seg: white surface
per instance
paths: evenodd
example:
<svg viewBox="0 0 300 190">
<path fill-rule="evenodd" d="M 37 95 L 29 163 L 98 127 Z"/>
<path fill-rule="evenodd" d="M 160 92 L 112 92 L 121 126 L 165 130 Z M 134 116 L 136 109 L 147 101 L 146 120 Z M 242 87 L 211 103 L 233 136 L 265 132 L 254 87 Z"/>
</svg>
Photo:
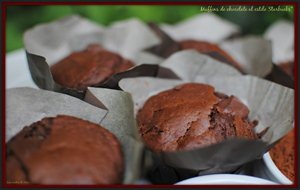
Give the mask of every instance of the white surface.
<svg viewBox="0 0 300 190">
<path fill-rule="evenodd" d="M 277 167 L 270 157 L 269 153 L 265 153 L 267 154 L 264 154 L 263 159 L 261 160 L 256 161 L 253 168 L 253 175 L 257 177 L 267 179 L 281 184 L 285 184 L 287 185 L 292 184 L 292 181 L 291 181 L 286 177 L 284 175 Z"/>
<path fill-rule="evenodd" d="M 176 183 L 176 185 L 193 185 L 200 184 L 205 185 L 203 184 L 218 185 L 225 185 L 223 184 L 232 185 L 240 185 L 244 184 L 246 185 L 251 184 L 256 185 L 254 184 L 261 185 L 272 185 L 276 184 L 276 183 L 263 179 L 255 177 L 242 175 L 230 174 L 214 174 L 212 175 L 200 176 L 192 178 Z"/>
<path fill-rule="evenodd" d="M 270 172 L 273 176 L 274 177 L 281 183 L 284 184 L 292 184 L 292 181 L 287 178 L 278 168 L 273 161 L 268 151 L 265 155 L 264 153 L 263 159 L 265 166 L 266 164 L 266 169 L 270 171 Z"/>
<path fill-rule="evenodd" d="M 28 87 L 37 88 L 37 87 L 34 83 L 31 77 L 24 49 L 20 49 L 7 54 L 6 55 L 6 88 L 23 87 Z"/>
</svg>

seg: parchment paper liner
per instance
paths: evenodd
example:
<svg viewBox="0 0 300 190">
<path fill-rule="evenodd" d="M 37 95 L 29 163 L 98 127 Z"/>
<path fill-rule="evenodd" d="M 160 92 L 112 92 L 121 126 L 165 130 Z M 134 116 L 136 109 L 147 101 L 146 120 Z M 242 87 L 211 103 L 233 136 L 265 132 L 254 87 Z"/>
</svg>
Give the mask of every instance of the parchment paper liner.
<svg viewBox="0 0 300 190">
<path fill-rule="evenodd" d="M 203 13 L 197 15 L 178 23 L 173 25 L 163 24 L 160 27 L 170 36 L 174 39 L 178 41 L 190 39 L 201 40 L 205 40 L 211 42 L 218 43 L 232 36 L 240 33 L 240 29 L 239 26 L 216 15 L 212 13 Z"/>
<path fill-rule="evenodd" d="M 285 86 L 290 88 L 294 88 L 294 83 L 291 77 L 280 69 L 280 68 L 272 63 L 272 49 L 270 41 L 258 36 L 246 36 L 242 37 L 237 37 L 223 41 L 217 44 L 239 63 L 239 69 L 241 73 L 245 74 L 249 74 L 261 77 Z M 148 24 L 152 29 L 161 39 L 161 43 L 145 50 L 147 52 L 160 56 L 165 57 L 171 55 L 181 49 L 180 44 L 173 39 L 156 25 L 152 23 Z M 185 35 L 191 35 L 189 39 L 193 39 L 193 37 L 187 30 L 181 29 L 183 30 L 179 31 Z M 218 56 L 217 52 L 211 51 L 210 56 L 216 55 L 214 56 Z M 196 24 L 195 27 L 193 31 L 197 29 Z M 220 57 L 220 61 L 225 58 Z M 193 25 L 188 26 L 193 28 Z M 183 33 L 187 32 L 187 34 Z"/>
<path fill-rule="evenodd" d="M 260 77 L 264 77 L 271 72 L 272 68 L 272 51 L 271 42 L 258 36 L 245 36 L 242 37 L 231 39 L 220 43 L 219 46 L 230 55 L 241 65 L 242 69 L 245 73 Z"/>
<path fill-rule="evenodd" d="M 158 78 L 175 79 L 180 79 L 185 81 L 189 81 L 194 80 L 200 75 L 205 75 L 212 76 L 216 75 L 225 76 L 229 75 L 230 76 L 241 75 L 236 69 L 232 67 L 222 63 L 206 55 L 198 53 L 194 50 L 186 50 L 175 53 L 167 59 L 162 62 L 158 65 L 144 64 L 137 66 L 130 70 L 114 75 L 104 83 L 101 87 L 109 88 L 114 89 L 120 89 L 119 85 L 119 81 L 124 78 L 128 78 L 146 76 L 154 77 Z"/>
<path fill-rule="evenodd" d="M 151 63 L 155 64 L 164 61 L 161 57 L 155 55 L 141 50 L 160 44 L 162 39 L 155 35 L 153 31 L 146 25 L 137 19 L 132 19 L 116 22 L 107 28 L 98 25 L 86 19 L 73 15 L 53 22 L 39 25 L 26 31 L 24 35 L 24 44 L 27 52 L 33 54 L 44 56 L 49 64 L 51 65 L 74 51 L 78 51 L 84 49 L 89 43 L 97 43 L 103 46 L 110 51 L 118 53 L 124 57 L 133 60 L 138 65 L 144 63 Z M 224 41 L 224 40 L 240 32 L 237 26 L 210 13 L 204 13 L 176 25 L 181 29 L 172 31 L 180 36 L 181 35 L 188 39 L 204 40 L 212 42 L 218 42 L 220 46 L 226 50 L 235 59 L 241 64 L 246 73 L 262 77 L 264 77 L 268 74 L 267 79 L 284 85 L 293 88 L 293 81 L 289 76 L 277 71 L 277 69 L 272 70 L 271 53 L 271 46 L 270 42 L 262 38 L 252 36 Z M 202 23 L 210 23 L 209 27 Z M 199 38 L 198 35 L 206 34 Z M 193 36 L 198 29 L 197 35 Z M 192 30 L 193 33 L 187 32 Z M 215 29 L 219 27 L 219 31 Z"/>
<path fill-rule="evenodd" d="M 160 26 L 162 30 L 176 41 L 189 40 L 194 40 L 205 41 L 214 43 L 218 44 L 241 65 L 242 69 L 245 73 L 261 77 L 264 77 L 271 72 L 272 66 L 272 54 L 271 43 L 261 37 L 257 36 L 252 36 L 240 37 L 232 39 L 228 39 L 230 37 L 240 33 L 240 28 L 235 24 L 231 22 L 221 18 L 216 15 L 212 13 L 202 13 L 179 23 L 174 25 L 162 25 Z"/>
<path fill-rule="evenodd" d="M 184 50 L 173 54 L 167 59 L 162 62 L 159 66 L 170 69 L 172 71 L 183 80 L 190 81 L 194 81 L 197 76 L 202 75 L 212 76 L 213 75 L 219 75 L 221 76 L 226 75 L 230 76 L 241 75 L 239 71 L 233 67 L 230 66 L 212 58 L 204 54 L 201 54 L 194 50 Z"/>
<path fill-rule="evenodd" d="M 27 60 L 28 60 L 28 64 L 32 79 L 37 86 L 42 89 L 58 92 L 71 95 L 80 99 L 83 99 L 86 93 L 86 90 L 81 90 L 73 89 L 62 86 L 54 81 L 53 77 L 51 73 L 50 68 L 44 57 L 33 54 L 26 52 Z M 122 78 L 140 76 L 149 76 L 166 78 L 178 78 L 176 74 L 172 71 L 166 68 L 162 68 L 157 65 L 153 64 L 148 65 L 144 64 L 132 68 L 128 70 L 111 76 L 98 87 L 102 87 L 109 88 L 118 89 L 118 81 Z"/>
<path fill-rule="evenodd" d="M 269 127 L 266 133 L 262 138 L 263 141 L 259 140 L 247 140 L 237 139 L 227 140 L 221 143 L 209 146 L 205 148 L 201 148 L 190 151 L 183 151 L 168 153 L 164 153 L 159 155 L 166 164 L 172 167 L 187 170 L 200 172 L 201 174 L 227 172 L 237 168 L 243 164 L 261 157 L 273 144 L 287 133 L 293 126 L 293 110 L 294 92 L 293 90 L 271 82 L 251 76 L 197 76 L 193 82 L 199 82 L 209 84 L 215 87 L 217 91 L 230 95 L 234 95 L 247 105 L 250 111 L 249 118 L 251 120 L 257 119 L 259 123 L 255 131 L 260 132 Z M 188 81 L 161 79 L 146 77 L 140 77 L 138 78 L 129 78 L 121 80 L 119 85 L 123 90 L 131 93 L 135 104 L 135 113 L 140 109 L 146 100 L 153 95 L 170 88 Z"/>
<path fill-rule="evenodd" d="M 118 81 L 123 78 L 145 76 L 149 76 L 163 78 L 180 79 L 185 77 L 190 80 L 201 74 L 208 75 L 239 75 L 239 72 L 234 68 L 202 54 L 200 54 L 194 50 L 184 50 L 174 54 L 164 61 L 159 64 L 163 67 L 153 64 L 143 64 L 135 67 L 127 71 L 113 75 L 106 81 L 100 87 L 119 89 L 118 85 Z M 66 88 L 56 83 L 53 79 L 48 65 L 44 57 L 38 56 L 27 52 L 27 56 L 29 67 L 31 74 L 33 80 L 38 87 L 43 89 L 69 94 L 76 97 L 81 99 L 85 96 L 85 91 L 82 91 Z"/>
<path fill-rule="evenodd" d="M 272 51 L 271 42 L 261 37 L 257 36 L 245 36 L 243 37 L 238 37 L 219 42 L 217 45 L 226 52 L 239 64 L 239 68 L 242 73 L 250 74 L 255 76 L 264 77 L 271 72 L 272 68 Z M 152 30 L 156 32 L 161 39 L 161 43 L 145 50 L 147 52 L 153 53 L 153 54 L 164 57 L 180 50 L 181 48 L 179 42 L 181 41 L 176 41 L 170 37 L 154 24 L 151 24 Z M 178 33 L 178 35 L 183 34 L 187 39 L 194 40 L 199 40 L 192 35 L 189 31 L 194 31 L 202 27 L 195 24 L 195 26 L 191 25 L 186 28 L 182 28 Z M 200 39 L 203 41 L 211 42 L 207 36 L 207 39 Z M 222 33 L 221 28 L 217 33 Z M 216 54 L 217 52 L 211 52 Z"/>
<path fill-rule="evenodd" d="M 6 95 L 7 99 L 6 104 L 6 111 L 7 115 L 6 120 L 6 142 L 24 127 L 29 125 L 45 117 L 52 117 L 60 114 L 73 116 L 96 123 L 109 130 L 117 136 L 121 144 L 124 155 L 125 169 L 124 179 L 123 183 L 133 183 L 139 176 L 141 161 L 142 145 L 137 139 L 136 124 L 133 115 L 133 104 L 130 94 L 125 92 L 107 89 L 93 88 L 89 88 L 85 97 L 85 102 L 70 96 L 58 93 L 24 87 L 20 88 L 14 88 L 6 90 Z M 90 105 L 92 104 L 99 106 L 98 107 Z"/>
<path fill-rule="evenodd" d="M 158 78 L 175 79 L 179 79 L 187 81 L 191 81 L 196 79 L 200 75 L 206 75 L 211 76 L 215 75 L 226 76 L 230 76 L 241 75 L 238 70 L 232 67 L 222 63 L 206 55 L 201 54 L 194 50 L 184 50 L 173 54 L 167 59 L 162 62 L 158 65 L 147 64 L 143 64 L 125 72 L 119 73 L 114 75 L 104 83 L 101 87 L 116 89 L 120 89 L 119 85 L 119 81 L 124 78 L 128 78 L 146 76 L 154 77 Z"/>
<path fill-rule="evenodd" d="M 115 23 L 111 26 L 107 28 L 101 27 L 85 19 L 75 15 L 76 16 L 69 16 L 49 23 L 38 25 L 33 28 L 26 31 L 24 35 L 24 43 L 30 72 L 33 80 L 38 87 L 44 89 L 69 94 L 76 97 L 83 98 L 85 94 L 85 90 L 76 90 L 64 87 L 58 84 L 54 81 L 50 70 L 50 66 L 68 55 L 72 52 L 81 50 L 91 43 L 98 44 L 111 51 L 117 53 L 126 58 L 131 59 L 138 65 L 141 63 L 150 63 L 157 64 L 163 60 L 154 55 L 140 51 L 159 42 L 159 40 L 147 25 L 136 19 L 131 19 Z M 145 69 L 146 66 L 141 66 L 141 69 L 137 68 L 130 72 L 142 74 L 142 76 L 156 76 L 156 73 L 159 73 L 157 66 L 148 66 L 149 72 L 144 75 L 140 71 Z"/>
<path fill-rule="evenodd" d="M 159 59 L 155 56 L 144 53 L 141 55 L 137 55 L 141 50 L 159 43 L 160 42 L 158 38 L 150 29 L 146 24 L 137 19 L 130 19 L 113 23 L 110 27 L 105 28 L 79 16 L 75 15 L 71 15 L 52 22 L 38 25 L 26 31 L 23 38 L 25 48 L 27 52 L 45 57 L 50 66 L 75 51 L 79 51 L 85 49 L 87 45 L 92 43 L 101 45 L 108 50 L 119 54 L 123 57 L 131 60 L 135 62 L 135 58 L 138 60 L 144 59 L 153 62 Z"/>
</svg>

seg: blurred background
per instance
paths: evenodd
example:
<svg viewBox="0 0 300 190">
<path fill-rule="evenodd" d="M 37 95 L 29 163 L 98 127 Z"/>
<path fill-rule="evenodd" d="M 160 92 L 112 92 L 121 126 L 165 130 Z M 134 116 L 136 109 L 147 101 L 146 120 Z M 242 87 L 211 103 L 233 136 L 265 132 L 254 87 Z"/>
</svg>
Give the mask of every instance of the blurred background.
<svg viewBox="0 0 300 190">
<path fill-rule="evenodd" d="M 193 16 L 201 13 L 200 9 L 208 6 L 187 6 L 183 5 L 177 6 L 151 6 L 129 5 L 110 5 L 108 6 L 104 5 L 78 6 L 65 6 L 57 5 L 55 6 L 8 6 L 7 9 L 6 34 L 6 51 L 9 52 L 23 47 L 22 36 L 25 30 L 32 27 L 38 23 L 49 22 L 67 15 L 78 14 L 99 23 L 103 25 L 108 25 L 115 21 L 133 17 L 137 17 L 146 22 L 151 21 L 158 23 L 168 23 L 173 24 Z M 239 25 L 242 29 L 242 34 L 262 34 L 266 29 L 266 28 L 279 19 L 284 19 L 293 21 L 293 11 L 288 12 L 286 11 L 277 11 L 275 12 L 214 12 L 214 13 Z"/>
</svg>

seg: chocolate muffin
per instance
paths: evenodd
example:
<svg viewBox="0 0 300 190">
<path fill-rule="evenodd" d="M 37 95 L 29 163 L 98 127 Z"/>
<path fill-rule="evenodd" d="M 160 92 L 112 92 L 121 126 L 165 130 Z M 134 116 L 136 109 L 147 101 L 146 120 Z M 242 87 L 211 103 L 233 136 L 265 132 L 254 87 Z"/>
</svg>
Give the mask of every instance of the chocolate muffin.
<svg viewBox="0 0 300 190">
<path fill-rule="evenodd" d="M 188 83 L 160 93 L 149 98 L 145 103 L 142 109 L 139 110 L 137 117 L 139 131 L 148 148 L 155 152 L 168 152 L 182 150 L 188 150 L 202 147 L 221 142 L 230 138 L 236 138 L 254 139 L 258 138 L 253 128 L 257 125 L 256 121 L 251 122 L 248 118 L 249 108 L 234 96 L 228 96 L 221 93 L 215 92 L 213 87 L 209 85 L 196 83 Z"/>
<path fill-rule="evenodd" d="M 120 145 L 116 137 L 110 132 L 104 128 L 96 124 L 74 117 L 61 115 L 61 116 L 45 118 L 26 127 L 10 140 L 7 144 L 6 172 L 7 176 L 7 183 L 22 183 L 45 184 L 119 184 L 122 182 L 124 169 L 123 156 Z"/>
<path fill-rule="evenodd" d="M 288 134 L 281 139 L 269 152 L 271 157 L 276 165 L 283 174 L 292 181 L 296 180 L 295 179 L 295 167 L 294 169 L 295 163 L 295 151 L 294 147 L 295 143 L 295 131 L 291 130 Z"/>
<path fill-rule="evenodd" d="M 69 88 L 81 90 L 85 89 L 89 86 L 98 86 L 113 74 L 127 70 L 135 65 L 131 61 L 124 59 L 119 55 L 115 53 L 110 52 L 104 49 L 98 45 L 93 44 L 88 46 L 85 50 L 79 52 L 75 52 L 71 54 L 57 63 L 51 66 L 51 72 L 53 76 L 54 81 L 63 86 Z"/>
</svg>

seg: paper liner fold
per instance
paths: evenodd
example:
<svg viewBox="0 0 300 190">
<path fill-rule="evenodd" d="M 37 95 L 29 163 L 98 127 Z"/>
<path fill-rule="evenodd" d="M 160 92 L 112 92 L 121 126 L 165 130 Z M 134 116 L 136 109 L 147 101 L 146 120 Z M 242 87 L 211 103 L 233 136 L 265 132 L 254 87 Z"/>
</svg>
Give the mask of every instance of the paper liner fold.
<svg viewBox="0 0 300 190">
<path fill-rule="evenodd" d="M 271 42 L 260 37 L 256 36 L 247 36 L 245 37 L 237 38 L 230 40 L 225 41 L 220 44 L 220 47 L 224 50 L 230 55 L 241 65 L 242 69 L 245 73 L 261 77 L 264 77 L 271 72 L 272 68 L 272 53 Z"/>
<path fill-rule="evenodd" d="M 26 31 L 24 35 L 24 42 L 29 69 L 33 80 L 39 88 L 58 92 L 62 92 L 83 99 L 86 90 L 76 90 L 64 87 L 58 84 L 54 81 L 49 67 L 66 56 L 75 51 L 80 51 L 84 49 L 91 43 L 100 45 L 108 50 L 119 54 L 125 58 L 130 59 L 138 65 L 142 63 L 147 63 L 156 64 L 162 61 L 162 59 L 154 55 L 141 51 L 141 50 L 159 43 L 159 40 L 146 24 L 137 19 L 130 19 L 118 22 L 117 22 L 106 28 L 99 26 L 92 22 L 78 16 L 69 16 L 49 23 L 37 25 L 33 28 Z M 153 75 L 145 75 L 147 76 L 154 76 Z"/>
<path fill-rule="evenodd" d="M 213 42 L 217 45 L 232 57 L 238 64 L 241 72 L 261 77 L 265 77 L 267 75 L 271 72 L 273 66 L 272 61 L 272 47 L 270 41 L 258 36 L 249 36 L 237 37 L 232 39 L 228 39 L 224 38 L 216 42 L 209 40 L 213 35 L 211 32 L 207 33 L 208 36 L 201 38 L 200 39 L 193 35 L 195 30 L 206 29 L 206 26 L 196 25 L 190 25 L 182 27 L 180 31 L 173 29 L 171 33 L 162 30 L 154 24 L 150 24 L 152 30 L 159 36 L 161 40 L 160 44 L 147 49 L 145 51 L 149 52 L 162 57 L 168 57 L 173 54 L 181 50 L 179 42 L 182 40 L 195 40 L 209 42 Z M 202 14 L 195 18 L 195 23 L 200 17 L 200 20 L 211 20 L 211 14 Z M 175 37 L 172 39 L 172 33 L 185 36 L 185 39 L 179 39 Z M 220 30 L 215 31 L 221 34 L 225 34 L 227 30 L 218 29 Z M 224 59 L 224 63 L 226 62 Z M 193 33 L 189 32 L 192 31 Z"/>
<path fill-rule="evenodd" d="M 96 123 L 100 123 L 101 119 L 107 114 L 107 110 L 101 109 L 86 103 L 76 98 L 66 95 L 48 91 L 41 90 L 25 87 L 20 87 L 6 90 L 6 98 L 7 96 L 6 105 L 6 141 L 7 141 L 25 126 L 29 125 L 45 117 L 51 117 L 59 114 L 63 114 L 81 118 L 88 121 Z"/>
<path fill-rule="evenodd" d="M 211 42 L 217 43 L 222 41 L 241 32 L 239 26 L 220 17 L 212 13 L 202 13 L 179 23 L 174 25 L 169 25 L 165 24 L 161 25 L 162 30 L 163 30 L 174 39 L 178 41 L 181 40 L 191 39 L 200 40 L 205 40 Z"/>
<path fill-rule="evenodd" d="M 160 44 L 146 50 L 147 51 L 162 57 L 167 57 L 180 50 L 179 41 L 188 39 L 202 41 L 212 42 L 218 45 L 238 62 L 242 73 L 245 74 L 249 74 L 270 80 L 271 81 L 292 88 L 295 86 L 292 78 L 283 72 L 282 72 L 273 64 L 283 63 L 283 60 L 288 61 L 293 61 L 294 50 L 293 37 L 294 39 L 293 28 L 293 23 L 285 21 L 279 21 L 272 25 L 265 33 L 264 37 L 256 36 L 238 36 L 238 30 L 234 30 L 227 21 L 220 19 L 211 13 L 205 13 L 191 18 L 176 25 L 162 25 L 160 28 L 154 24 L 151 25 L 152 30 L 162 39 Z M 202 32 L 207 30 L 210 31 L 201 36 Z M 219 40 L 215 39 L 216 35 L 215 33 L 219 34 Z M 210 25 L 200 24 L 204 22 L 210 23 Z M 229 33 L 229 28 L 233 29 Z M 235 36 L 234 38 L 230 38 L 230 36 Z M 214 29 L 218 27 L 218 31 Z M 281 62 L 277 62 L 280 58 Z M 225 25 L 225 28 L 220 26 Z M 214 21 L 216 26 L 213 25 Z M 194 31 L 200 31 L 195 33 Z M 291 35 L 286 35 L 287 33 Z"/>
<path fill-rule="evenodd" d="M 53 78 L 51 73 L 50 68 L 44 57 L 33 54 L 26 52 L 27 60 L 28 60 L 28 64 L 32 79 L 39 88 L 71 95 L 80 99 L 83 99 L 86 93 L 86 90 L 81 90 L 73 89 L 62 86 L 55 82 Z M 110 77 L 105 81 L 97 87 L 111 88 L 114 89 L 119 89 L 118 85 L 118 81 L 123 78 L 131 77 L 144 76 L 148 76 L 165 78 L 169 78 L 178 79 L 178 76 L 174 72 L 167 68 L 162 68 L 155 64 L 142 64 L 126 71 L 115 74 Z"/>
<path fill-rule="evenodd" d="M 72 36 L 76 36 L 96 32 L 100 32 L 104 30 L 102 26 L 76 15 L 68 16 L 57 20 L 53 22 L 37 25 L 31 29 L 30 29 L 25 32 L 23 37 L 25 49 L 29 52 L 39 55 L 43 55 L 47 60 L 50 64 L 57 62 L 63 57 L 67 56 L 70 52 L 70 48 L 68 42 Z"/>
<path fill-rule="evenodd" d="M 141 21 L 134 18 L 113 23 L 111 26 L 105 28 L 74 14 L 73 16 L 68 16 L 52 22 L 38 25 L 26 31 L 23 38 L 26 51 L 30 53 L 42 56 L 46 58 L 47 62 L 50 65 L 54 64 L 74 51 L 80 51 L 86 48 L 90 44 L 98 44 L 100 45 L 109 51 L 119 54 L 123 57 L 131 60 L 135 62 L 144 58 L 148 61 L 154 62 L 158 59 L 157 57 L 138 53 L 146 48 L 158 44 L 160 41 L 158 37 L 154 34 L 148 26 Z M 141 64 L 138 61 L 137 64 Z"/>
<path fill-rule="evenodd" d="M 160 66 L 167 68 L 168 68 L 178 75 L 182 80 L 193 81 L 197 76 L 202 75 L 222 75 L 220 76 L 227 75 L 241 75 L 239 71 L 232 67 L 212 58 L 211 57 L 204 54 L 201 54 L 194 50 L 184 50 L 176 53 L 171 56 L 160 64 Z"/>
</svg>

